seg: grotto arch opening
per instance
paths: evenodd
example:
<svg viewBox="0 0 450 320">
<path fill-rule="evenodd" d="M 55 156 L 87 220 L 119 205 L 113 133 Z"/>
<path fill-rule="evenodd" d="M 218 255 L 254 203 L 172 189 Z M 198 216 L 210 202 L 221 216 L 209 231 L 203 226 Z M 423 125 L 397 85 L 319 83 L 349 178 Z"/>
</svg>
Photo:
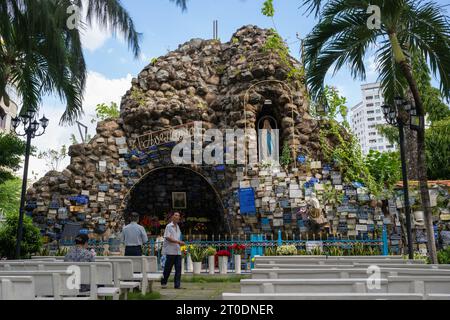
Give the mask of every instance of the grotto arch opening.
<svg viewBox="0 0 450 320">
<path fill-rule="evenodd" d="M 195 236 L 210 237 L 228 232 L 226 224 L 225 211 L 219 194 L 213 185 L 208 181 L 206 177 L 197 171 L 186 167 L 178 166 L 169 166 L 155 169 L 144 175 L 132 188 L 124 200 L 123 213 L 126 221 L 132 212 L 137 212 L 141 217 L 140 222 L 151 236 L 158 236 L 164 229 L 169 213 L 180 212 L 182 216 L 181 228 L 184 235 L 190 237 Z"/>
</svg>

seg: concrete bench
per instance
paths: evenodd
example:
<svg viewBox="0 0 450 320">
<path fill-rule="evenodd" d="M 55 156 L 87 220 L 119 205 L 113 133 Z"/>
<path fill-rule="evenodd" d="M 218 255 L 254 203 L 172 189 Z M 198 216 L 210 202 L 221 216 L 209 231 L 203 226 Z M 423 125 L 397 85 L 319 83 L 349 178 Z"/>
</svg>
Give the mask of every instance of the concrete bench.
<svg viewBox="0 0 450 320">
<path fill-rule="evenodd" d="M 129 256 L 98 256 L 95 261 L 111 261 L 109 262 L 118 261 L 120 265 L 120 261 L 132 261 L 132 277 L 122 278 L 121 289 L 125 291 L 125 298 L 126 298 L 128 291 L 136 288 L 138 282 L 141 289 L 142 294 L 146 294 L 148 292 L 152 292 L 153 284 L 156 281 L 160 281 L 162 275 L 157 272 L 157 258 L 153 256 L 127 257 Z M 56 261 L 65 259 L 64 257 L 48 256 L 36 256 L 31 259 L 37 261 Z M 142 274 L 142 271 L 146 269 L 148 274 Z M 129 275 L 128 269 L 123 272 L 125 272 Z"/>
<path fill-rule="evenodd" d="M 286 257 L 278 257 L 269 259 L 265 258 L 264 259 L 258 258 L 255 259 L 255 266 L 257 267 L 261 264 L 297 264 L 299 265 L 304 264 L 329 265 L 337 265 L 344 264 L 342 265 L 359 264 L 375 264 L 379 265 L 386 264 L 419 264 L 423 265 L 425 263 L 421 260 L 417 260 L 385 259 L 360 259 L 362 260 L 354 259 L 298 259 Z"/>
<path fill-rule="evenodd" d="M 0 271 L 0 277 L 6 276 L 23 277 L 33 277 L 35 287 L 34 291 L 37 298 L 45 298 L 50 297 L 54 300 L 62 300 L 63 297 L 76 297 L 79 293 L 79 291 L 75 289 L 71 290 L 66 285 L 70 275 L 64 271 Z"/>
<path fill-rule="evenodd" d="M 397 264 L 393 263 L 383 264 L 367 263 L 357 262 L 359 263 L 339 264 L 325 264 L 321 265 L 317 264 L 287 264 L 283 263 L 271 264 L 262 264 L 256 265 L 254 270 L 259 269 L 273 269 L 271 268 L 280 269 L 319 269 L 342 268 L 366 268 L 374 265 L 378 266 L 382 268 L 392 268 L 423 269 L 431 269 L 446 270 L 450 270 L 450 265 L 438 265 L 416 264 Z"/>
<path fill-rule="evenodd" d="M 76 262 L 42 261 L 30 261 L 32 260 L 24 262 L 13 262 L 15 261 L 0 262 L 0 271 L 55 271 L 68 270 L 69 267 L 76 266 L 80 268 L 80 276 L 81 284 L 90 286 L 90 298 L 95 300 L 101 298 L 111 297 L 115 300 L 119 300 L 120 288 L 114 287 L 113 274 L 113 267 L 111 262 L 88 262 L 84 263 Z M 97 286 L 105 286 L 99 288 Z"/>
<path fill-rule="evenodd" d="M 0 276 L 0 300 L 35 300 L 35 286 L 33 277 L 27 276 L 29 277 L 20 276 L 22 277 L 8 276 Z"/>
<path fill-rule="evenodd" d="M 326 269 L 256 269 L 252 270 L 252 279 L 326 279 L 349 278 L 368 278 L 370 275 L 367 268 L 328 268 Z M 380 276 L 385 279 L 389 276 L 396 276 L 400 275 L 407 276 L 433 276 L 450 277 L 450 270 L 426 269 L 387 268 L 380 268 Z"/>
<path fill-rule="evenodd" d="M 423 300 L 424 296 L 421 294 L 406 294 L 384 293 L 364 293 L 366 294 L 344 293 L 335 294 L 329 293 L 286 293 L 264 294 L 231 293 L 222 293 L 222 300 L 240 300 L 251 301 L 255 300 L 259 301 L 276 300 Z"/>
<path fill-rule="evenodd" d="M 244 293 L 344 293 L 356 293 L 360 294 L 369 293 L 418 293 L 423 295 L 428 294 L 450 294 L 450 277 L 442 277 L 422 276 L 418 277 L 398 276 L 390 276 L 386 279 L 384 278 L 380 279 L 379 288 L 368 288 L 367 283 L 367 278 L 359 279 L 355 278 L 341 279 L 261 279 L 241 280 L 241 292 Z"/>
</svg>

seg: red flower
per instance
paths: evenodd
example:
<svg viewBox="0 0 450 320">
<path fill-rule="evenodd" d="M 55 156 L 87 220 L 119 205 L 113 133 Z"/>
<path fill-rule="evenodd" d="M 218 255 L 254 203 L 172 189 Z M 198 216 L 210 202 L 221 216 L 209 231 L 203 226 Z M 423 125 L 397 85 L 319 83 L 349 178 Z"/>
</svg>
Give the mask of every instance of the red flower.
<svg viewBox="0 0 450 320">
<path fill-rule="evenodd" d="M 235 254 L 240 254 L 244 252 L 246 248 L 245 245 L 235 244 L 234 244 L 228 248 L 230 249 L 228 250 L 232 250 Z"/>
<path fill-rule="evenodd" d="M 219 250 L 221 251 L 217 251 L 216 255 L 220 257 L 221 256 L 225 256 L 230 257 L 231 255 L 231 253 L 227 250 Z"/>
</svg>

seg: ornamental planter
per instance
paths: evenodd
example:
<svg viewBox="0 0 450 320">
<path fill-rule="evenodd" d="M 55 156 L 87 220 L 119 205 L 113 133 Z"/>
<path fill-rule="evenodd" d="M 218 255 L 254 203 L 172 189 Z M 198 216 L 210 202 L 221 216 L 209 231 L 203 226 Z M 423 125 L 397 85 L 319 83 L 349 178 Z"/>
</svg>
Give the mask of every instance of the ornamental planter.
<svg viewBox="0 0 450 320">
<path fill-rule="evenodd" d="M 241 274 L 241 255 L 234 255 L 235 271 L 236 274 Z"/>
<path fill-rule="evenodd" d="M 192 259 L 190 255 L 188 255 L 187 258 L 187 270 L 185 271 L 190 272 L 194 271 L 193 270 L 193 264 Z"/>
<path fill-rule="evenodd" d="M 193 274 L 196 275 L 200 275 L 201 273 L 202 266 L 202 262 L 193 262 Z"/>
<path fill-rule="evenodd" d="M 219 270 L 220 274 L 227 274 L 228 272 L 228 256 L 219 256 Z"/>
<path fill-rule="evenodd" d="M 185 274 L 185 258 L 182 258 L 181 267 L 181 274 Z"/>
<path fill-rule="evenodd" d="M 215 256 L 209 256 L 208 259 L 208 263 L 209 273 L 210 275 L 214 275 L 215 273 Z"/>
</svg>

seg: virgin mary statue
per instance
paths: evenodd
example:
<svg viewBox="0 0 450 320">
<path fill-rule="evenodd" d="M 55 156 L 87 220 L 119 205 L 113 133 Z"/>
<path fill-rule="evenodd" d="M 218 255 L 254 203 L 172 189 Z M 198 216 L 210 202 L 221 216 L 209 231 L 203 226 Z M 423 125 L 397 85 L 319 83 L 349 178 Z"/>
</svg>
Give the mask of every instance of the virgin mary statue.
<svg viewBox="0 0 450 320">
<path fill-rule="evenodd" d="M 274 164 L 278 163 L 278 150 L 277 145 L 278 139 L 277 130 L 274 130 L 271 126 L 269 119 L 266 119 L 263 124 L 263 128 L 261 129 L 259 134 L 260 148 L 260 162 L 270 162 Z"/>
</svg>

